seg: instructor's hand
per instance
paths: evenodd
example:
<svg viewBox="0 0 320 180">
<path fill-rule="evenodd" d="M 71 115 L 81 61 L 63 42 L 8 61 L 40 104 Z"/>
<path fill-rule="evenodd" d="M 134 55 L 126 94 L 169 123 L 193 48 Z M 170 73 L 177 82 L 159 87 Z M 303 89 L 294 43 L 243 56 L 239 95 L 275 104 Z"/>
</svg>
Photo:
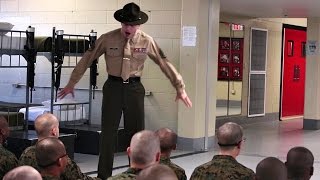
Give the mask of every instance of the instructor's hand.
<svg viewBox="0 0 320 180">
<path fill-rule="evenodd" d="M 67 95 L 71 93 L 73 98 L 74 96 L 74 88 L 73 87 L 69 87 L 67 86 L 65 87 L 61 90 L 60 91 L 58 94 L 58 98 L 61 99 L 62 99 Z"/>
<path fill-rule="evenodd" d="M 185 90 L 180 91 L 182 92 L 177 92 L 176 101 L 180 99 L 181 99 L 186 106 L 190 108 L 192 107 L 192 103 L 187 94 Z"/>
</svg>

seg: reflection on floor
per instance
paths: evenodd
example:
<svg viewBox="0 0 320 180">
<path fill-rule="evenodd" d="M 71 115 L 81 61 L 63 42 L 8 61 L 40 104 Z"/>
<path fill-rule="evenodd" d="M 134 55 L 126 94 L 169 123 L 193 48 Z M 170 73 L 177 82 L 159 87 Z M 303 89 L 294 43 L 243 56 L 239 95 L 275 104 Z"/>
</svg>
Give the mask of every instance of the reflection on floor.
<svg viewBox="0 0 320 180">
<path fill-rule="evenodd" d="M 216 107 L 216 116 L 220 116 L 233 115 L 237 115 L 241 114 L 241 107 L 229 107 L 229 109 L 226 107 Z"/>
<path fill-rule="evenodd" d="M 236 160 L 255 171 L 256 164 L 266 157 L 271 156 L 278 157 L 280 160 L 285 161 L 286 154 L 289 149 L 295 146 L 305 146 L 313 152 L 315 159 L 314 167 L 315 167 L 314 175 L 311 179 L 315 180 L 320 178 L 320 146 L 319 142 L 320 136 L 320 130 L 314 131 L 306 130 L 302 130 L 302 122 L 302 119 L 292 120 L 277 122 L 258 123 L 244 126 L 245 136 L 247 139 L 243 150 Z M 185 169 L 188 177 L 189 178 L 195 167 L 212 159 L 213 155 L 217 153 L 217 149 L 213 149 L 204 153 L 202 153 L 176 158 L 172 160 Z M 93 155 L 75 154 L 75 160 L 79 165 L 83 172 L 91 172 L 91 176 L 96 176 L 96 174 L 92 172 L 97 170 L 98 157 Z M 116 154 L 114 167 L 119 167 L 128 165 L 128 160 L 125 154 Z M 113 174 L 125 171 L 127 167 L 114 170 Z M 178 155 L 190 153 L 191 152 L 178 151 L 173 154 Z"/>
</svg>

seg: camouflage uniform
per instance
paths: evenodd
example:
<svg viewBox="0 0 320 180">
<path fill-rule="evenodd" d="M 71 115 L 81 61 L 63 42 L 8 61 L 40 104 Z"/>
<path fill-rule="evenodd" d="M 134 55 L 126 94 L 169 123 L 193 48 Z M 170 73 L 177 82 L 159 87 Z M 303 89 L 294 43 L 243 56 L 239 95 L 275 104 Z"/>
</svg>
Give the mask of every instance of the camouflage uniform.
<svg viewBox="0 0 320 180">
<path fill-rule="evenodd" d="M 68 160 L 67 165 L 65 170 L 61 175 L 61 179 L 64 180 L 72 180 L 76 179 L 89 180 L 96 179 L 83 174 L 80 169 L 75 162 L 68 157 Z M 27 148 L 26 148 L 22 154 L 21 155 L 19 161 L 19 165 L 28 165 L 33 167 L 39 171 L 40 170 L 37 164 L 35 156 L 35 146 L 31 146 Z"/>
<path fill-rule="evenodd" d="M 192 174 L 190 178 L 190 180 L 214 180 L 212 179 L 219 180 L 253 180 L 254 178 L 254 172 L 250 169 L 242 165 L 235 160 L 232 156 L 222 155 L 217 155 L 213 157 L 212 161 L 211 161 L 200 166 L 195 169 Z"/>
<path fill-rule="evenodd" d="M 41 179 L 46 180 L 61 180 L 59 179 L 61 178 L 50 175 L 45 175 L 41 177 L 43 178 Z"/>
<path fill-rule="evenodd" d="M 5 174 L 12 169 L 18 166 L 18 161 L 15 155 L 3 147 L 1 143 L 0 145 L 0 179 L 2 179 Z"/>
<path fill-rule="evenodd" d="M 27 148 L 26 148 L 21 155 L 19 159 L 19 166 L 21 166 L 26 165 L 31 166 L 38 170 L 39 172 L 39 168 L 36 161 L 35 154 L 35 146 L 31 146 Z"/>
<path fill-rule="evenodd" d="M 138 169 L 130 168 L 128 169 L 124 172 L 108 178 L 107 180 L 131 180 L 131 179 L 135 180 L 136 178 L 136 177 L 141 170 L 142 169 Z"/>
<path fill-rule="evenodd" d="M 160 164 L 162 164 L 166 165 L 172 169 L 175 173 L 178 178 L 178 180 L 187 180 L 187 177 L 185 173 L 184 169 L 177 165 L 171 162 L 170 158 L 166 157 L 161 157 L 160 162 Z"/>
</svg>

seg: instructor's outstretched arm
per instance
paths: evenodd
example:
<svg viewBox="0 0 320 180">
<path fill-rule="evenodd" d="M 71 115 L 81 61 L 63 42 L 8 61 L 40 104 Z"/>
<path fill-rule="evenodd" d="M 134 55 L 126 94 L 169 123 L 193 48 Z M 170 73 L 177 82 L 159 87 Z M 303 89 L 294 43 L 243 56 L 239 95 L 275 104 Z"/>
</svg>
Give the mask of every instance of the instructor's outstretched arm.
<svg viewBox="0 0 320 180">
<path fill-rule="evenodd" d="M 192 106 L 192 103 L 187 94 L 185 90 L 184 89 L 180 92 L 177 92 L 176 101 L 180 100 L 178 99 L 182 100 L 183 103 L 189 108 L 193 107 Z"/>
<path fill-rule="evenodd" d="M 74 87 L 65 86 L 64 88 L 59 91 L 58 96 L 59 99 L 62 99 L 67 95 L 71 93 L 73 98 L 74 96 Z"/>
</svg>

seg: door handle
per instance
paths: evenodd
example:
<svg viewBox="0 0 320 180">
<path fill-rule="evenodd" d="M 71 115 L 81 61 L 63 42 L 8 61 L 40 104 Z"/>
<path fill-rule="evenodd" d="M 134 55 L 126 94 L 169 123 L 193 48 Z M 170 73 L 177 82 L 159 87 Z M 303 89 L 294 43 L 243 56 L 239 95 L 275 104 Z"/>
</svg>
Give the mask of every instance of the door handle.
<svg viewBox="0 0 320 180">
<path fill-rule="evenodd" d="M 293 81 L 299 81 L 300 77 L 300 66 L 298 65 L 294 65 L 293 77 Z"/>
</svg>

